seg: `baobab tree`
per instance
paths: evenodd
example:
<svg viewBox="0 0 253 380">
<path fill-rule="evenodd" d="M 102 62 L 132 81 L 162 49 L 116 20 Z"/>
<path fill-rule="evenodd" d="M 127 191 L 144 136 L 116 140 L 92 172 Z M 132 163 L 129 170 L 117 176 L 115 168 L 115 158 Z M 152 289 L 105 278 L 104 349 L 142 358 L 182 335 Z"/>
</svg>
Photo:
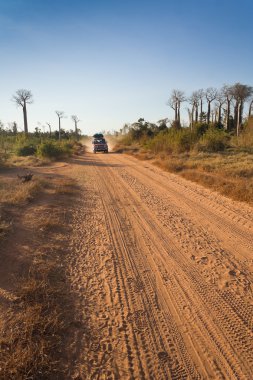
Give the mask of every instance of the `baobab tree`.
<svg viewBox="0 0 253 380">
<path fill-rule="evenodd" d="M 217 99 L 216 107 L 217 105 L 217 120 L 215 120 L 219 123 L 217 124 L 221 124 L 221 117 L 222 107 L 223 105 L 226 101 L 223 91 L 222 90 L 217 93 L 216 101 Z"/>
<path fill-rule="evenodd" d="M 198 112 L 199 100 L 199 96 L 198 91 L 194 91 L 190 97 L 189 97 L 188 101 L 192 106 L 191 112 L 189 109 L 188 114 L 190 111 L 190 122 L 191 130 L 192 130 L 194 122 L 194 115 L 195 117 L 195 122 L 198 122 Z"/>
<path fill-rule="evenodd" d="M 213 102 L 216 98 L 218 93 L 217 89 L 213 88 L 214 87 L 209 87 L 208 89 L 207 87 L 205 94 L 207 102 L 207 107 L 208 105 L 207 112 L 207 124 L 211 123 L 210 122 L 211 110 L 211 102 Z"/>
<path fill-rule="evenodd" d="M 64 112 L 62 111 L 55 111 L 55 113 L 56 113 L 58 117 L 59 133 L 59 141 L 61 138 L 61 120 L 64 116 Z"/>
<path fill-rule="evenodd" d="M 205 96 L 205 91 L 203 89 L 199 89 L 198 91 L 197 89 L 197 96 L 200 109 L 199 110 L 200 122 L 202 122 L 203 116 L 203 104 Z"/>
<path fill-rule="evenodd" d="M 80 122 L 80 121 L 76 115 L 72 115 L 71 118 L 74 123 L 75 127 L 75 132 L 77 138 L 78 136 L 78 122 Z"/>
<path fill-rule="evenodd" d="M 235 122 L 237 134 L 238 137 L 239 133 L 239 132 L 242 121 L 244 103 L 253 93 L 253 89 L 251 86 L 240 84 L 242 83 L 235 83 L 231 88 L 231 92 L 235 100 L 234 115 Z"/>
<path fill-rule="evenodd" d="M 225 85 L 224 85 L 221 90 L 225 99 L 226 105 L 226 118 L 225 129 L 228 131 L 230 127 L 230 116 L 231 102 L 233 98 L 232 89 L 231 91 L 231 86 Z"/>
<path fill-rule="evenodd" d="M 173 89 L 170 97 L 167 103 L 175 112 L 175 122 L 177 122 L 180 127 L 180 109 L 181 103 L 185 101 L 186 99 L 183 91 Z"/>
<path fill-rule="evenodd" d="M 33 103 L 33 98 L 32 94 L 30 90 L 23 89 L 18 89 L 20 90 L 17 90 L 15 96 L 14 94 L 12 100 L 19 106 L 21 106 L 23 110 L 24 126 L 24 130 L 25 134 L 28 134 L 28 130 L 27 113 L 27 104 L 29 104 Z"/>
</svg>

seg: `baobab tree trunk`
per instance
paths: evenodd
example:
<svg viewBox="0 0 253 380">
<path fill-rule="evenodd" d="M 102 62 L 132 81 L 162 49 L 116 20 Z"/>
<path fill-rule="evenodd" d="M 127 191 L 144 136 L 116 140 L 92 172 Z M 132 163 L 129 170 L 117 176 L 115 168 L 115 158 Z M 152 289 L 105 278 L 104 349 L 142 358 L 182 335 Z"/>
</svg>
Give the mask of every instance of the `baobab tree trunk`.
<svg viewBox="0 0 253 380">
<path fill-rule="evenodd" d="M 220 125 L 221 121 L 221 109 L 222 105 L 220 104 L 218 108 L 218 122 Z"/>
<path fill-rule="evenodd" d="M 241 109 L 242 105 L 241 102 L 238 102 L 237 111 L 237 125 L 236 129 L 237 133 L 237 136 L 239 136 L 240 124 L 241 124 L 240 121 Z"/>
<path fill-rule="evenodd" d="M 175 121 L 177 121 L 178 115 L 178 111 L 177 102 L 175 105 Z"/>
<path fill-rule="evenodd" d="M 198 120 L 198 106 L 196 103 L 195 108 L 195 121 L 197 124 Z"/>
<path fill-rule="evenodd" d="M 240 125 L 242 125 L 243 119 L 243 113 L 244 103 L 241 99 L 240 103 L 239 112 L 240 110 L 239 117 L 239 121 Z"/>
<path fill-rule="evenodd" d="M 59 140 L 61 140 L 61 120 L 59 117 Z"/>
<path fill-rule="evenodd" d="M 230 125 L 230 100 L 227 100 L 227 110 L 226 125 L 226 130 L 229 131 Z"/>
<path fill-rule="evenodd" d="M 249 110 L 248 117 L 252 117 L 251 116 L 252 109 L 253 101 L 252 99 L 249 106 Z"/>
<path fill-rule="evenodd" d="M 26 103 L 24 103 L 23 110 L 24 126 L 24 130 L 25 134 L 28 134 L 28 127 L 27 116 Z"/>
<path fill-rule="evenodd" d="M 237 100 L 234 107 L 234 128 L 237 128 L 238 120 L 238 104 L 239 104 Z"/>
<path fill-rule="evenodd" d="M 193 130 L 194 118 L 194 105 L 192 106 L 191 119 L 191 132 Z"/>
<path fill-rule="evenodd" d="M 207 124 L 211 123 L 210 122 L 210 118 L 211 108 L 211 103 L 212 102 L 208 101 L 208 105 L 207 118 Z"/>
<path fill-rule="evenodd" d="M 177 116 L 177 120 L 179 123 L 180 125 L 180 100 L 178 103 L 178 109 Z"/>
<path fill-rule="evenodd" d="M 202 123 L 203 111 L 203 101 L 201 97 L 200 104 L 200 120 Z"/>
<path fill-rule="evenodd" d="M 191 130 L 192 117 L 192 114 L 189 108 L 187 108 L 189 120 L 189 126 Z"/>
</svg>

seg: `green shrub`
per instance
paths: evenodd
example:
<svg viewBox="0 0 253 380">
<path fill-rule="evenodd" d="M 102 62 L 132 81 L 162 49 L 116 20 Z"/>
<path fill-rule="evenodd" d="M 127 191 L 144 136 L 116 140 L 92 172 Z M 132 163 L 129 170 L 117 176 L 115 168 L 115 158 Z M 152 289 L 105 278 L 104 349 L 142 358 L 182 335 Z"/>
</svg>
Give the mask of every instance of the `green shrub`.
<svg viewBox="0 0 253 380">
<path fill-rule="evenodd" d="M 201 136 L 206 132 L 208 128 L 208 124 L 207 123 L 203 123 L 199 122 L 197 123 L 195 123 L 193 127 L 194 132 L 200 137 Z"/>
<path fill-rule="evenodd" d="M 17 156 L 30 156 L 35 154 L 37 150 L 35 145 L 28 144 L 26 145 L 17 146 L 15 152 Z"/>
<path fill-rule="evenodd" d="M 69 142 L 63 142 L 48 141 L 41 143 L 38 147 L 37 152 L 38 156 L 42 157 L 43 158 L 60 158 L 65 157 L 71 155 L 73 147 L 73 143 Z"/>
<path fill-rule="evenodd" d="M 170 153 L 175 152 L 179 153 L 183 152 L 187 152 L 191 150 L 197 140 L 198 137 L 196 133 L 189 130 L 189 128 L 185 128 L 177 129 L 171 128 L 164 132 L 161 132 L 151 139 L 147 145 L 149 149 L 155 153 L 163 152 Z"/>
<path fill-rule="evenodd" d="M 224 132 L 224 131 L 212 128 L 209 128 L 205 134 L 202 137 L 199 142 L 196 146 L 197 151 L 211 152 L 215 152 L 224 151 L 229 145 L 229 135 Z"/>
<path fill-rule="evenodd" d="M 44 142 L 39 145 L 37 151 L 38 156 L 45 158 L 56 158 L 60 157 L 62 152 L 61 151 L 59 146 L 56 142 L 50 141 L 46 141 L 48 142 Z"/>
</svg>

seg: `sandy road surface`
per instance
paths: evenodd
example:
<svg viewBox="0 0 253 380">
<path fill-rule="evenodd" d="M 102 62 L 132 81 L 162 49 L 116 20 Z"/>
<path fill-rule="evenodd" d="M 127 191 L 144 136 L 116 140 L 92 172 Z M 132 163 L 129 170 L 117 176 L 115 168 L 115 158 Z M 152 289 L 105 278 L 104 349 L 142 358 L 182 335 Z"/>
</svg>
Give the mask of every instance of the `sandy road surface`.
<svg viewBox="0 0 253 380">
<path fill-rule="evenodd" d="M 87 154 L 64 170 L 78 181 L 81 191 L 79 207 L 74 216 L 74 234 L 70 243 L 71 247 L 69 274 L 77 304 L 76 326 L 73 330 L 75 341 L 70 349 L 75 360 L 75 368 L 71 378 L 89 379 L 253 379 L 253 219 L 252 209 L 245 205 L 234 202 L 174 175 L 162 171 L 146 162 L 141 162 L 125 155 L 111 154 Z"/>
</svg>

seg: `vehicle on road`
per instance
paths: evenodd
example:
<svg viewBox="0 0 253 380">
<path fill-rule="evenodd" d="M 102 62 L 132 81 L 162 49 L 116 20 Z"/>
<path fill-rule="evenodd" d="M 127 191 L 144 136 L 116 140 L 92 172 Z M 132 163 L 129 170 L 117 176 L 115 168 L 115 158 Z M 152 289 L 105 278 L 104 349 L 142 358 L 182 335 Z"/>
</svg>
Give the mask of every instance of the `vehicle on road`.
<svg viewBox="0 0 253 380">
<path fill-rule="evenodd" d="M 93 142 L 92 140 L 93 147 L 93 151 L 94 153 L 101 152 L 108 153 L 108 145 L 103 135 L 104 134 L 97 134 L 93 135 Z"/>
</svg>

